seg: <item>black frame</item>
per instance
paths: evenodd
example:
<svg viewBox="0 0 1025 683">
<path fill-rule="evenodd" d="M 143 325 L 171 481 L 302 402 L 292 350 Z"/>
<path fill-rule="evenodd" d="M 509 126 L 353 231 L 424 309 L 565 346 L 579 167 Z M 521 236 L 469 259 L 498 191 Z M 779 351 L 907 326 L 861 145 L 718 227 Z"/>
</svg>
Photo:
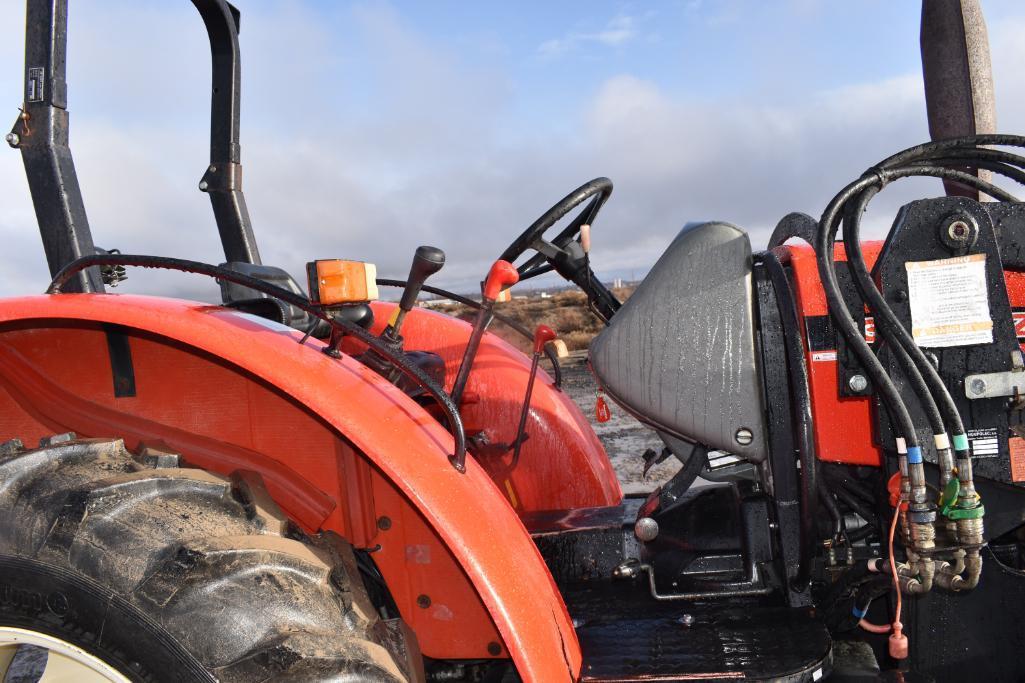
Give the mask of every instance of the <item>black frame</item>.
<svg viewBox="0 0 1025 683">
<path fill-rule="evenodd" d="M 51 276 L 78 258 L 96 253 L 69 144 L 66 71 L 68 0 L 27 0 L 23 106 L 7 142 L 21 150 L 38 224 Z M 239 139 L 240 97 L 239 11 L 225 0 L 192 0 L 204 21 L 210 41 L 212 63 L 210 161 L 199 188 L 209 194 L 226 259 L 232 262 L 261 263 L 242 188 Z M 80 273 L 64 287 L 66 291 L 97 292 L 105 291 L 98 267 Z"/>
</svg>

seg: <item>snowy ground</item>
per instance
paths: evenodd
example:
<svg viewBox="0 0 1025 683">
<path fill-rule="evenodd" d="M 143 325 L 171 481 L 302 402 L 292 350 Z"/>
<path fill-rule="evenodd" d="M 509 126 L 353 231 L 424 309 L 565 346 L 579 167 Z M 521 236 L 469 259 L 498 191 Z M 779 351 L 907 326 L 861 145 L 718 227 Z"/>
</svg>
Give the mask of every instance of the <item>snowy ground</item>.
<svg viewBox="0 0 1025 683">
<path fill-rule="evenodd" d="M 586 365 L 586 356 L 582 353 L 575 353 L 562 361 L 564 387 L 569 395 L 583 410 L 607 450 L 625 493 L 648 492 L 670 478 L 681 467 L 675 458 L 670 458 L 651 469 L 646 477 L 642 477 L 643 463 L 642 454 L 650 448 L 660 452 L 664 445 L 652 430 L 642 425 L 611 400 L 606 398 L 613 417 L 607 422 L 599 423 L 595 418 L 596 386 L 594 379 Z"/>
</svg>

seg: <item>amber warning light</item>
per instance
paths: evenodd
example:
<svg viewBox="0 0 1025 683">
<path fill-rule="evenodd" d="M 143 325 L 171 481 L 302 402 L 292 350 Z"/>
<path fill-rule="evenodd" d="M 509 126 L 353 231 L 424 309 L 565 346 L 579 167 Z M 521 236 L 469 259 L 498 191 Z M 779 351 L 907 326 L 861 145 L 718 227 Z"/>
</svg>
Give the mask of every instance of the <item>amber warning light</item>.
<svg viewBox="0 0 1025 683">
<path fill-rule="evenodd" d="M 376 282 L 376 265 L 369 263 L 333 259 L 335 260 L 320 260 L 307 263 L 307 270 L 310 299 L 314 305 L 329 306 L 367 302 L 379 298 Z"/>
</svg>

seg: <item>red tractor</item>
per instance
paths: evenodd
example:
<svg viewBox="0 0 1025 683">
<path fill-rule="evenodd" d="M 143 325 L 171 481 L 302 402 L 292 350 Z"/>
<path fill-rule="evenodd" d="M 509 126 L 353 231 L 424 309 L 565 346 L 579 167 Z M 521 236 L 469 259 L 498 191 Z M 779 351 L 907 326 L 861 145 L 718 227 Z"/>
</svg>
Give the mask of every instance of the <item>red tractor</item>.
<svg viewBox="0 0 1025 683">
<path fill-rule="evenodd" d="M 380 280 L 369 263 L 312 260 L 305 289 L 283 270 L 262 264 L 242 192 L 239 138 L 239 12 L 224 0 L 193 0 L 209 32 L 213 65 L 211 157 L 198 188 L 210 196 L 226 258 L 222 265 L 105 251 L 94 246 L 70 154 L 65 73 L 67 0 L 28 0 L 24 105 L 6 141 L 22 153 L 53 282 L 45 294 L 0 300 L 0 669 L 6 681 L 668 681 L 702 679 L 843 680 L 1022 680 L 1025 594 L 1025 425 L 1021 419 L 1025 389 L 1025 207 L 991 178 L 1025 179 L 1024 137 L 990 134 L 992 103 L 984 29 L 977 2 L 932 0 L 923 9 L 923 55 L 934 139 L 872 166 L 830 201 L 820 219 L 793 213 L 781 220 L 768 250 L 754 254 L 744 231 L 721 222 L 686 225 L 625 303 L 594 276 L 589 263 L 590 230 L 613 187 L 602 177 L 573 191 L 529 227 L 489 269 L 478 302 L 424 284 L 445 262 L 440 249 L 419 247 L 406 281 Z M 659 434 L 680 472 L 648 496 L 624 497 L 602 445 L 582 413 L 563 391 L 550 330 L 516 328 L 533 341 L 532 359 L 487 331 L 504 289 L 552 270 L 579 286 L 605 327 L 590 346 L 589 364 L 603 393 Z M 162 268 L 211 277 L 219 286 L 223 305 L 107 293 L 129 267 Z M 890 183 L 912 175 L 942 178 L 949 194 L 902 207 L 885 242 L 859 242 L 859 219 L 873 195 Z M 460 299 L 478 311 L 472 324 L 415 306 L 421 290 Z M 398 304 L 379 300 L 378 285 L 403 288 Z"/>
</svg>

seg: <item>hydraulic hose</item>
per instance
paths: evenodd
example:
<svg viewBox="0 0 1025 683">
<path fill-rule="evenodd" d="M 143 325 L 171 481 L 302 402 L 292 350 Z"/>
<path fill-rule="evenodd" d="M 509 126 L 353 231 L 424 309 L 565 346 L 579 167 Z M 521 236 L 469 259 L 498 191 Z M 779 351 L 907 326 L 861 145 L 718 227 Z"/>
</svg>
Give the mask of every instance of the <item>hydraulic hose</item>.
<svg viewBox="0 0 1025 683">
<path fill-rule="evenodd" d="M 465 431 L 458 408 L 449 395 L 418 367 L 399 355 L 388 345 L 356 324 L 329 316 L 303 296 L 259 279 L 223 267 L 182 259 L 139 255 L 109 254 L 83 256 L 68 264 L 57 273 L 46 291 L 47 294 L 59 294 L 62 288 L 76 273 L 93 266 L 118 265 L 171 270 L 199 274 L 242 285 L 261 292 L 292 305 L 329 324 L 332 328 L 354 336 L 384 357 L 390 360 L 397 369 L 425 389 L 439 404 L 447 416 L 454 441 L 454 453 L 449 456 L 450 463 L 464 462 L 466 453 Z M 461 474 L 466 468 L 455 467 Z"/>
<path fill-rule="evenodd" d="M 832 318 L 874 381 L 895 425 L 903 495 L 910 497 L 911 510 L 905 514 L 898 502 L 890 530 L 891 556 L 895 585 L 900 584 L 892 556 L 893 535 L 898 516 L 904 519 L 905 541 L 917 552 L 908 552 L 909 565 L 904 579 L 908 589 L 924 592 L 932 585 L 936 567 L 930 555 L 918 556 L 918 552 L 934 547 L 935 513 L 926 493 L 923 459 L 909 412 L 863 338 L 841 297 L 835 276 L 835 257 L 832 251 L 839 220 L 843 216 L 843 236 L 847 263 L 861 298 L 875 315 L 880 337 L 890 341 L 896 358 L 921 405 L 934 437 L 943 486 L 951 479 L 953 471 L 952 444 L 957 458 L 959 491 L 958 505 L 963 512 L 976 511 L 956 519 L 956 537 L 960 542 L 975 546 L 983 541 L 982 509 L 973 485 L 972 464 L 963 423 L 952 396 L 936 370 L 885 301 L 865 263 L 859 239 L 860 219 L 870 201 L 887 184 L 903 177 L 926 176 L 942 178 L 982 192 L 1000 201 L 1017 201 L 1015 197 L 994 184 L 958 169 L 985 169 L 1025 185 L 1025 157 L 1001 150 L 977 148 L 980 144 L 1025 147 L 1025 137 L 1004 135 L 979 135 L 922 144 L 899 152 L 872 168 L 841 191 L 828 205 L 819 223 L 814 243 L 821 278 Z M 964 576 L 955 576 L 948 567 L 938 574 L 942 583 L 973 588 L 981 572 L 981 555 L 977 547 L 968 549 Z M 899 638 L 899 601 L 892 639 Z M 953 433 L 953 445 L 948 438 L 948 431 Z"/>
</svg>

